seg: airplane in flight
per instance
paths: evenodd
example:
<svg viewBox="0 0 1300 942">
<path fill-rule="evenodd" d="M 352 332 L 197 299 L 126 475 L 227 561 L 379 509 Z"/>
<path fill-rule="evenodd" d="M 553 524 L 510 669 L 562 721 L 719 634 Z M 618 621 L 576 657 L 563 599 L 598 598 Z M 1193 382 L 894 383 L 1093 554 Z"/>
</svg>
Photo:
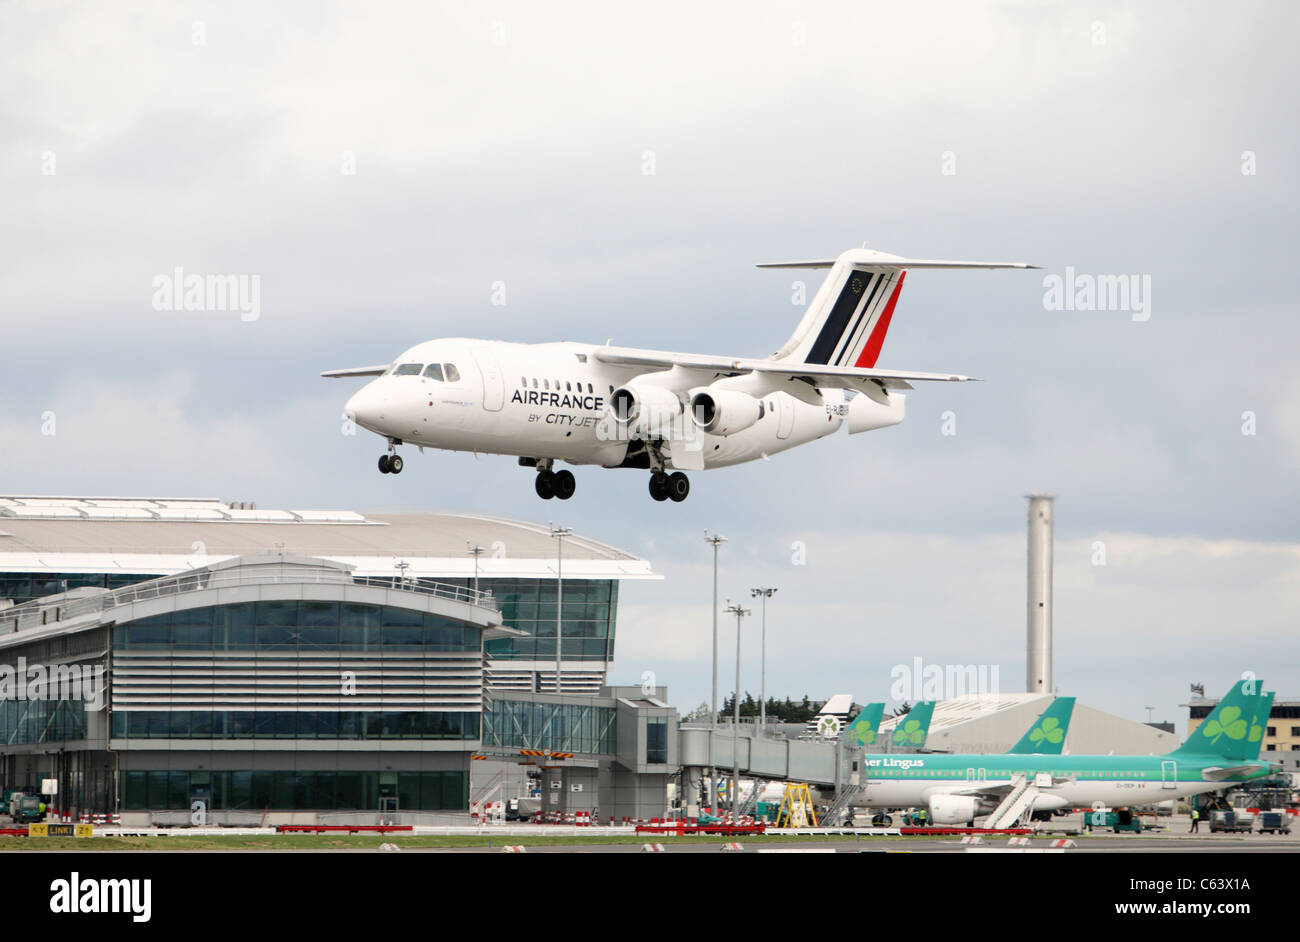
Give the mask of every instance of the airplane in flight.
<svg viewBox="0 0 1300 942">
<path fill-rule="evenodd" d="M 986 816 L 985 827 L 1006 828 L 1035 812 L 1103 804 L 1110 806 L 1137 806 L 1186 797 L 1273 775 L 1272 765 L 1259 759 L 1261 743 L 1275 693 L 1262 691 L 1262 681 L 1250 678 L 1239 681 L 1177 749 L 1165 755 L 1138 756 L 1061 754 L 1065 733 L 1058 740 L 1053 731 L 1068 725 L 1067 698 L 1058 698 L 1011 751 L 1000 754 L 864 754 L 861 758 L 865 788 L 850 801 L 852 807 L 887 808 L 927 807 L 930 824 L 964 825 Z"/>
<path fill-rule="evenodd" d="M 377 462 L 381 473 L 400 473 L 405 465 L 398 446 L 517 456 L 520 465 L 536 469 L 535 492 L 544 499 L 570 499 L 576 490 L 575 476 L 555 463 L 649 470 L 649 492 L 656 501 L 683 501 L 691 491 L 686 471 L 723 467 L 760 459 L 830 435 L 847 423 L 850 435 L 895 425 L 904 419 L 905 394 L 915 382 L 963 382 L 971 376 L 881 369 L 876 366 L 908 269 L 1033 269 L 1025 263 L 910 259 L 863 248 L 847 250 L 836 259 L 759 265 L 775 269 L 830 269 L 792 335 L 777 351 L 764 359 L 690 354 L 570 342 L 531 344 L 460 338 L 432 340 L 409 348 L 387 365 L 323 371 L 328 378 L 374 377 L 344 405 L 353 423 L 386 439 L 387 451 Z"/>
</svg>

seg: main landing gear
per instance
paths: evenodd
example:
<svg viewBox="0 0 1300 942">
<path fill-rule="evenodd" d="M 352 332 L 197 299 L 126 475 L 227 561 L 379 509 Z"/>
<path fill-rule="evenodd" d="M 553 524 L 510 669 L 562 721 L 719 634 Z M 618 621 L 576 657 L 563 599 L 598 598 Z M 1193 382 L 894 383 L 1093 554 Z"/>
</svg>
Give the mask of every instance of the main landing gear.
<svg viewBox="0 0 1300 942">
<path fill-rule="evenodd" d="M 653 499 L 660 502 L 670 499 L 675 502 L 684 501 L 689 494 L 690 488 L 689 478 L 682 472 L 678 471 L 669 474 L 660 470 L 652 473 L 649 482 L 649 492 Z"/>
<path fill-rule="evenodd" d="M 552 471 L 548 469 L 538 470 L 535 481 L 535 490 L 539 497 L 548 500 L 554 498 L 562 500 L 567 500 L 573 496 L 576 490 L 576 480 L 573 474 L 569 470 Z"/>
</svg>

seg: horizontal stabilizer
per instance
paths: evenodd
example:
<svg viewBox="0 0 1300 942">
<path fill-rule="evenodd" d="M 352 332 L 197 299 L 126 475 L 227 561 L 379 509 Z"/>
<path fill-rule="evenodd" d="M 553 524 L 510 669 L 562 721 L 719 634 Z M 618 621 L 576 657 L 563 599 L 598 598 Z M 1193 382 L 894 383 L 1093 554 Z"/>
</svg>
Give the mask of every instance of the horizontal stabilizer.
<svg viewBox="0 0 1300 942">
<path fill-rule="evenodd" d="M 1037 269 L 1041 267 L 1021 262 L 1000 262 L 926 259 L 909 259 L 877 253 L 871 253 L 861 258 L 851 258 L 852 268 L 865 271 L 888 271 L 912 269 L 921 270 L 965 269 Z M 836 259 L 808 261 L 761 263 L 756 266 L 763 269 L 829 269 L 836 263 Z"/>
<path fill-rule="evenodd" d="M 1239 765 L 1241 766 L 1219 767 L 1206 767 L 1201 771 L 1205 779 L 1213 781 L 1224 780 L 1236 775 L 1251 773 L 1258 771 L 1258 766 L 1252 765 Z"/>
</svg>

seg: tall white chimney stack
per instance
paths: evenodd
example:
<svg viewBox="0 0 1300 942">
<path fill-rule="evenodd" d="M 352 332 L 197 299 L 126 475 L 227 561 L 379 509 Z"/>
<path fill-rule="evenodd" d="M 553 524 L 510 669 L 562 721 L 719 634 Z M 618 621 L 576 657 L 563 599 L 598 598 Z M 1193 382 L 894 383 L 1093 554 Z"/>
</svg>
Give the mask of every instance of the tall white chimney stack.
<svg viewBox="0 0 1300 942">
<path fill-rule="evenodd" d="M 1031 693 L 1049 694 L 1053 691 L 1052 668 L 1052 592 L 1053 570 L 1053 496 L 1046 494 L 1029 494 L 1028 539 L 1027 657 L 1026 690 Z"/>
</svg>

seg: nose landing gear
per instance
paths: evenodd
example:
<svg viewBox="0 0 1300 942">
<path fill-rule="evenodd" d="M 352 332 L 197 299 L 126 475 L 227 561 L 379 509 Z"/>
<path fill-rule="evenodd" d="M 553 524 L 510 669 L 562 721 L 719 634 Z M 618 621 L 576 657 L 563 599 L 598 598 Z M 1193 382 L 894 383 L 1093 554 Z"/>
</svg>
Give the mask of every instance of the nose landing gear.
<svg viewBox="0 0 1300 942">
<path fill-rule="evenodd" d="M 395 451 L 395 446 L 402 443 L 399 440 L 389 438 L 388 453 L 380 457 L 378 461 L 378 467 L 381 473 L 388 474 L 400 474 L 403 468 L 403 460 Z"/>
</svg>

